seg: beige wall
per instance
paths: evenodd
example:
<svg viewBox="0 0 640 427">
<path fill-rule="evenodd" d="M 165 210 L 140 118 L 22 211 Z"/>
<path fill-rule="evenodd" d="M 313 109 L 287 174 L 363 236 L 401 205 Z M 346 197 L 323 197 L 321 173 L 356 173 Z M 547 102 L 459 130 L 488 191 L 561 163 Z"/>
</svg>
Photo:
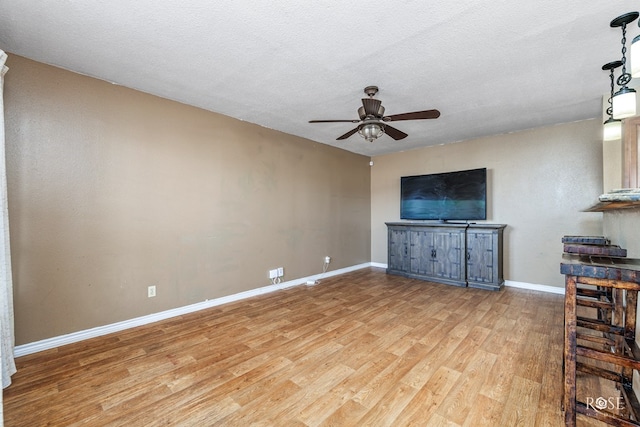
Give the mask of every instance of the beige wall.
<svg viewBox="0 0 640 427">
<path fill-rule="evenodd" d="M 627 250 L 627 256 L 630 258 L 640 258 L 640 209 L 630 209 L 628 210 L 620 210 L 608 211 L 604 213 L 604 235 L 610 239 L 612 244 L 618 245 Z"/>
<path fill-rule="evenodd" d="M 331 270 L 370 261 L 370 173 L 369 158 L 341 150 L 10 55 L 5 84 L 6 134 L 17 344 L 23 344 L 269 285 L 268 269 L 285 267 L 285 281 L 320 273 L 325 254 L 332 257 Z M 148 285 L 157 285 L 157 297 L 150 299 L 146 296 Z"/>
<path fill-rule="evenodd" d="M 505 233 L 505 279 L 525 283 L 563 287 L 565 281 L 558 271 L 562 249 L 561 236 L 571 234 L 602 234 L 602 214 L 579 212 L 595 203 L 602 192 L 602 157 L 601 124 L 599 119 L 543 128 L 375 157 L 371 180 L 372 216 L 372 262 L 387 263 L 387 241 L 385 221 L 399 220 L 399 186 L 401 176 L 486 167 L 488 171 L 488 195 L 487 222 L 508 224 Z"/>
</svg>

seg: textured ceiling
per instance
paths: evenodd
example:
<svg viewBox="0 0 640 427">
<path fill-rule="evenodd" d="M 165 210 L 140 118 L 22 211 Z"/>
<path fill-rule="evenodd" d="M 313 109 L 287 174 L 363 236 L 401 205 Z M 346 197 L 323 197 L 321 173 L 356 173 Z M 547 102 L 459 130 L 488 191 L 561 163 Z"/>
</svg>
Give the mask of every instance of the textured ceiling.
<svg viewBox="0 0 640 427">
<path fill-rule="evenodd" d="M 292 0 L 213 2 L 209 0 L 136 0 L 71 0 L 46 2 L 41 0 L 3 0 L 0 4 L 0 49 L 87 75 L 365 155 L 374 155 L 601 116 L 601 94 L 608 92 L 608 74 L 600 69 L 604 63 L 620 58 L 621 29 L 608 27 L 615 16 L 640 8 L 636 1 L 551 0 L 523 1 L 378 0 L 362 1 L 319 0 L 311 2 Z M 396 122 L 394 126 L 410 135 L 398 143 L 386 135 L 370 144 L 356 134 L 343 142 L 334 139 L 354 127 L 351 123 L 309 124 L 311 119 L 356 119 L 364 86 L 377 85 L 387 115 L 436 108 L 442 112 L 440 119 Z M 635 22 L 628 30 L 628 41 L 640 32 Z"/>
</svg>

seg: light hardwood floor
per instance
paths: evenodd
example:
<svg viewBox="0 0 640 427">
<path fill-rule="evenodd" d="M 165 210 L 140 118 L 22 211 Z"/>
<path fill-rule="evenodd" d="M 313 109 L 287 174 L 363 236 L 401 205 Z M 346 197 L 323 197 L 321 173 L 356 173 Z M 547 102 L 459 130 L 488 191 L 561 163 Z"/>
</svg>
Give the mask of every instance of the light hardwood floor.
<svg viewBox="0 0 640 427">
<path fill-rule="evenodd" d="M 4 393 L 5 426 L 216 426 L 366 426 L 563 426 L 560 408 L 562 377 L 563 296 L 509 288 L 496 292 L 454 287 L 386 275 L 382 269 L 371 268 L 324 280 L 314 287 L 299 286 L 20 358 L 13 384 Z M 579 425 L 600 425 L 579 417 Z"/>
</svg>

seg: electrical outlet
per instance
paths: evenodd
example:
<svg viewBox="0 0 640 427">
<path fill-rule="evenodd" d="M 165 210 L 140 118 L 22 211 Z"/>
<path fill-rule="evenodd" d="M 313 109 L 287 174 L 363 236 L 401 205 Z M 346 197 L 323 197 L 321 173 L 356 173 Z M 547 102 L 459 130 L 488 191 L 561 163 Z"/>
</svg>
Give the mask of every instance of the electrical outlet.
<svg viewBox="0 0 640 427">
<path fill-rule="evenodd" d="M 325 256 L 324 262 L 327 264 L 329 264 L 331 261 L 331 257 L 329 256 Z"/>
<path fill-rule="evenodd" d="M 278 277 L 283 277 L 284 275 L 284 271 L 283 267 L 279 267 L 277 270 L 277 273 Z"/>
<path fill-rule="evenodd" d="M 154 285 L 148 287 L 148 296 L 149 298 L 157 296 L 156 295 L 156 286 Z"/>
<path fill-rule="evenodd" d="M 270 279 L 274 279 L 278 277 L 278 270 L 276 269 L 274 269 L 269 271 L 269 277 Z"/>
</svg>

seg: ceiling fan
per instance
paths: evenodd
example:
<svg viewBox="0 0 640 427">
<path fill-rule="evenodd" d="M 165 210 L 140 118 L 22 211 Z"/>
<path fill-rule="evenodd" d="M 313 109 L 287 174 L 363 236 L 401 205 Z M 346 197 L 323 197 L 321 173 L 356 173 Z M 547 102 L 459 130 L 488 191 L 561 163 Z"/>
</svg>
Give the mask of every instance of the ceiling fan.
<svg viewBox="0 0 640 427">
<path fill-rule="evenodd" d="M 440 112 L 435 109 L 384 116 L 385 109 L 381 104 L 381 100 L 372 98 L 378 93 L 378 86 L 367 86 L 364 91 L 368 98 L 361 99 L 363 106 L 358 109 L 359 120 L 312 120 L 308 123 L 330 123 L 335 122 L 358 123 L 357 127 L 338 137 L 337 140 L 343 140 L 348 138 L 357 132 L 366 140 L 371 142 L 383 135 L 385 133 L 395 140 L 400 140 L 407 137 L 407 134 L 387 124 L 389 122 L 394 121 L 428 119 L 434 119 L 440 117 Z"/>
</svg>

